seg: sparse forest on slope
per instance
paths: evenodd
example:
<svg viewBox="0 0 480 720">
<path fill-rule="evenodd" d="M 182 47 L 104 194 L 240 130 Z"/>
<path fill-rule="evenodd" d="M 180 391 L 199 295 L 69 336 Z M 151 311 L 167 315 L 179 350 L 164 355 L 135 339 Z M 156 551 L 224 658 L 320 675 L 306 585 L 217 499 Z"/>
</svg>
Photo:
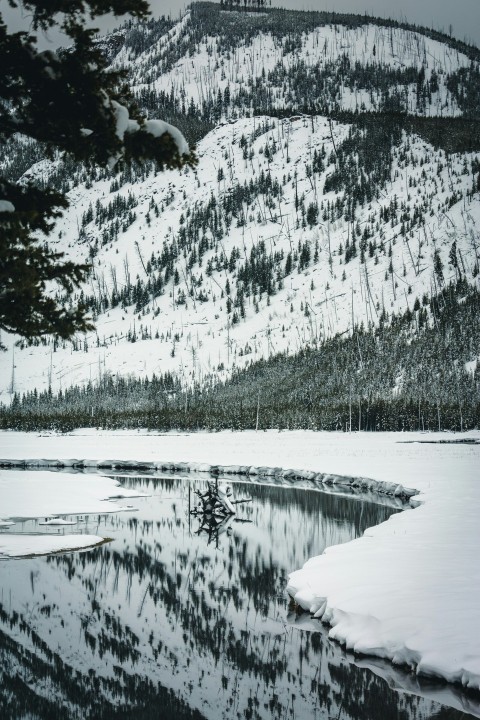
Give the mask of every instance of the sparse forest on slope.
<svg viewBox="0 0 480 720">
<path fill-rule="evenodd" d="M 432 299 L 425 297 L 410 310 L 386 323 L 382 317 L 377 328 L 369 332 L 358 326 L 351 335 L 327 340 L 318 347 L 307 347 L 293 358 L 283 354 L 256 363 L 244 370 L 238 371 L 224 383 L 183 389 L 170 374 L 143 379 L 104 376 L 99 383 L 73 387 L 59 394 L 31 392 L 20 398 L 17 394 L 8 408 L 0 409 L 0 426 L 27 430 L 50 429 L 65 431 L 78 427 L 148 427 L 152 429 L 264 429 L 274 427 L 281 429 L 356 430 L 468 430 L 480 425 L 480 369 L 468 360 L 480 343 L 480 295 L 464 281 L 451 286 Z"/>
<path fill-rule="evenodd" d="M 14 416 L 22 425 L 85 424 L 95 406 L 98 424 L 149 424 L 156 427 L 255 427 L 257 396 L 262 396 L 259 425 L 343 427 L 357 424 L 364 429 L 398 427 L 470 427 L 478 423 L 478 380 L 475 369 L 480 347 L 476 326 L 465 305 L 442 315 L 444 327 L 466 325 L 452 347 L 438 330 L 434 306 L 449 294 L 475 302 L 480 260 L 480 167 L 479 50 L 437 32 L 367 17 L 264 9 L 257 13 L 222 9 L 216 4 L 197 3 L 178 24 L 163 20 L 129 25 L 99 42 L 115 68 L 126 68 L 139 106 L 177 125 L 197 145 L 198 169 L 158 175 L 154 163 L 130 167 L 117 176 L 107 169 L 75 169 L 64 160 L 44 161 L 41 148 L 18 137 L 3 165 L 12 179 L 29 178 L 68 193 L 71 207 L 57 226 L 56 244 L 78 260 L 90 260 L 95 269 L 76 299 L 89 306 L 97 331 L 65 344 L 46 339 L 2 355 L 2 399 L 14 399 L 15 412 L 3 410 L 2 423 L 12 426 Z M 115 399 L 124 386 L 138 398 L 107 421 L 107 386 Z M 444 364 L 428 363 L 429 377 L 417 377 L 415 367 L 426 369 L 421 355 L 433 341 Z M 159 408 L 149 400 L 158 378 L 167 378 L 169 401 Z M 250 367 L 244 381 L 259 383 L 255 398 L 244 398 L 242 369 Z M 69 399 L 71 414 L 62 400 L 53 414 L 50 403 L 60 390 Z M 307 377 L 310 365 L 321 378 L 321 394 Z M 281 402 L 273 386 L 276 379 L 290 389 Z M 409 408 L 420 392 L 424 412 Z M 317 352 L 330 358 L 319 370 Z M 340 381 L 336 363 L 344 368 L 346 382 Z M 409 406 L 399 421 L 398 402 Z M 30 400 L 36 387 L 37 417 Z M 21 393 L 30 393 L 21 409 Z M 14 338 L 1 338 L 11 348 Z"/>
</svg>

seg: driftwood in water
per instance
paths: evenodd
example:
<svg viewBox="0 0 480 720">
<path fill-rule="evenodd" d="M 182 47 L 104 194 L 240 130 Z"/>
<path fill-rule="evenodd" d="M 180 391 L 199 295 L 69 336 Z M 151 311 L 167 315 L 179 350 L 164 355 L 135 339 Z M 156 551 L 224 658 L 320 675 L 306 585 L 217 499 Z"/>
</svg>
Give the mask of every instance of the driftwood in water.
<svg viewBox="0 0 480 720">
<path fill-rule="evenodd" d="M 236 513 L 236 505 L 252 501 L 250 499 L 232 500 L 232 491 L 230 487 L 222 484 L 220 486 L 216 480 L 215 482 L 209 482 L 206 492 L 202 492 L 194 490 L 199 502 L 194 508 L 190 510 L 190 515 L 195 517 L 199 520 L 200 524 L 196 534 L 201 535 L 207 535 L 209 544 L 214 542 L 218 548 L 219 537 L 224 533 L 230 535 L 232 521 L 237 522 L 251 522 L 248 520 L 240 520 L 235 517 Z"/>
<path fill-rule="evenodd" d="M 200 515 L 207 516 L 215 516 L 219 518 L 224 518 L 236 514 L 235 505 L 251 501 L 251 499 L 246 499 L 234 501 L 231 497 L 232 492 L 230 486 L 220 485 L 216 482 L 209 482 L 206 492 L 194 491 L 200 502 L 190 513 L 196 516 Z"/>
</svg>

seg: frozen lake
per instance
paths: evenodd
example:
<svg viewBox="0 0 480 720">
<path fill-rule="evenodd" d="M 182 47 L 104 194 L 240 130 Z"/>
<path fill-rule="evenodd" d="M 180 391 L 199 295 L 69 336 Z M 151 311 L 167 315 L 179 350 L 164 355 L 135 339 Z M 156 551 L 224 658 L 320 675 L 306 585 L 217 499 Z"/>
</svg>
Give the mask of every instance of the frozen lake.
<svg viewBox="0 0 480 720">
<path fill-rule="evenodd" d="M 380 505 L 365 497 L 235 480 L 232 485 L 234 499 L 251 497 L 253 502 L 239 506 L 238 516 L 218 533 L 188 515 L 194 490 L 206 487 L 205 476 L 148 477 L 111 475 L 126 487 L 147 497 L 132 498 L 133 511 L 80 517 L 76 526 L 43 526 L 38 519 L 15 523 L 7 532 L 70 534 L 75 532 L 112 539 L 95 550 L 0 562 L 0 717 L 5 718 L 203 718 L 343 718 L 362 719 L 459 718 L 465 715 L 442 704 L 450 704 L 452 692 L 466 708 L 460 688 L 418 678 L 379 661 L 355 658 L 329 639 L 323 625 L 295 612 L 285 591 L 288 573 L 329 546 L 350 541 L 401 508 L 398 500 L 384 498 Z"/>
</svg>

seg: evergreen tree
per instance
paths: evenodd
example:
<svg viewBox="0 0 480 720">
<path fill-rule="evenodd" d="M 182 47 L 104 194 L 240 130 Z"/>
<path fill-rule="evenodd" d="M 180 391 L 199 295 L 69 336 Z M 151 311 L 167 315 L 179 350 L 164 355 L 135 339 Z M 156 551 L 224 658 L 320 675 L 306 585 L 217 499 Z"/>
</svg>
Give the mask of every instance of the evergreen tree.
<svg viewBox="0 0 480 720">
<path fill-rule="evenodd" d="M 110 12 L 118 16 L 128 13 L 136 18 L 145 18 L 149 12 L 146 0 L 23 0 L 22 5 L 32 16 L 32 29 L 43 32 L 58 25 L 72 42 L 72 47 L 58 52 L 39 52 L 35 37 L 25 32 L 9 33 L 0 14 L 0 147 L 8 154 L 8 141 L 19 134 L 41 142 L 50 156 L 59 151 L 81 162 L 103 164 L 113 169 L 117 164 L 152 159 L 162 168 L 178 168 L 196 162 L 182 134 L 174 127 L 159 120 L 146 120 L 136 109 L 129 91 L 122 83 L 122 73 L 108 69 L 106 59 L 93 38 L 95 30 L 86 28 L 85 19 Z M 65 338 L 92 327 L 82 304 L 67 308 L 63 299 L 52 294 L 52 284 L 65 293 L 69 293 L 85 279 L 89 270 L 87 265 L 64 261 L 62 253 L 52 252 L 42 236 L 50 234 L 55 220 L 68 205 L 65 196 L 48 188 L 41 190 L 31 184 L 17 183 L 0 176 L 0 328 L 29 338 L 50 333 Z"/>
</svg>

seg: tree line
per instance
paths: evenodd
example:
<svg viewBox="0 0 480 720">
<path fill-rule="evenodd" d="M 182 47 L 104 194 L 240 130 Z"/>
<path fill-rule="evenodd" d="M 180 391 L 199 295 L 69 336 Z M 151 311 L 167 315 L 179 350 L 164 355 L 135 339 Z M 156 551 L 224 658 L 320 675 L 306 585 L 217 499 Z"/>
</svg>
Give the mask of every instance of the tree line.
<svg viewBox="0 0 480 720">
<path fill-rule="evenodd" d="M 465 430 L 480 427 L 480 292 L 463 278 L 431 297 L 417 298 L 405 313 L 388 317 L 384 312 L 377 327 L 356 326 L 350 336 L 340 335 L 306 348 L 294 356 L 283 354 L 251 364 L 221 384 L 213 379 L 199 386 L 185 387 L 172 375 L 143 379 L 106 375 L 98 382 L 56 393 L 31 391 L 22 396 L 15 394 L 12 404 L 0 406 L 0 427 L 31 430 L 46 429 L 70 430 L 75 427 L 89 426 L 106 428 L 145 427 L 156 429 L 293 429 L 385 431 L 418 430 Z"/>
</svg>

